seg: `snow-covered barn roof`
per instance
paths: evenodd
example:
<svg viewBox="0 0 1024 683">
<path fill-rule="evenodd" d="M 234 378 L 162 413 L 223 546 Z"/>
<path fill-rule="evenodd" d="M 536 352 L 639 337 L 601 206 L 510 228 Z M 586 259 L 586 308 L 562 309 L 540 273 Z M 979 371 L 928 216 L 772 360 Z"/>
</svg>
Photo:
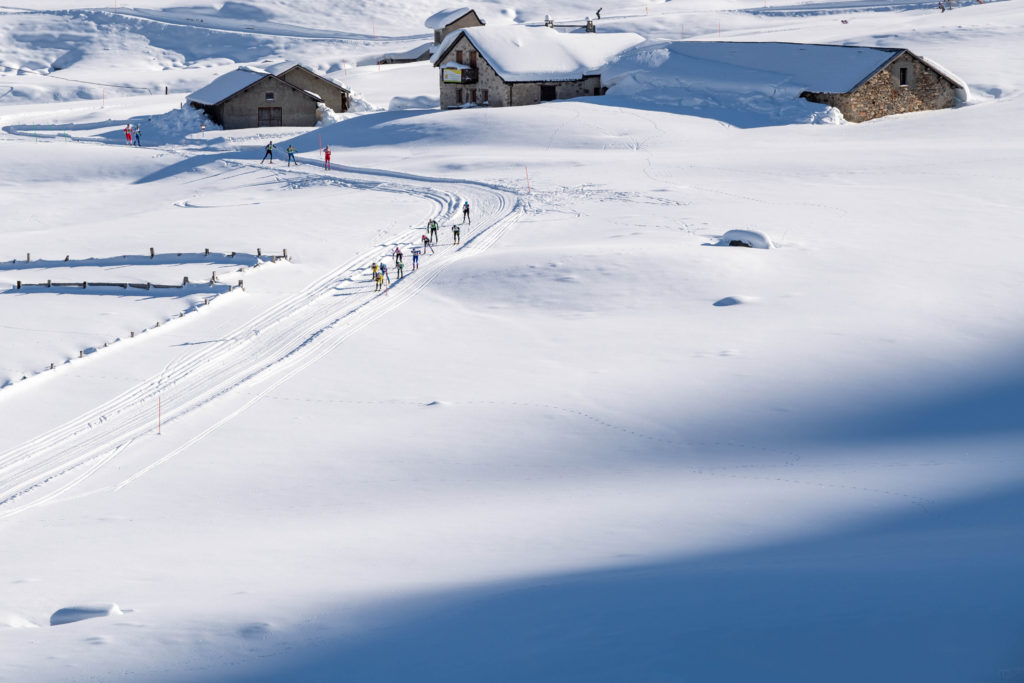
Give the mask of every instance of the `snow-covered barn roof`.
<svg viewBox="0 0 1024 683">
<path fill-rule="evenodd" d="M 233 71 L 223 74 L 207 85 L 194 92 L 187 97 L 187 101 L 203 105 L 216 105 L 232 95 L 264 78 L 269 75 L 267 72 L 246 67 L 241 67 Z"/>
<path fill-rule="evenodd" d="M 625 50 L 644 41 L 642 37 L 633 33 L 562 33 L 546 27 L 530 27 L 519 25 L 506 25 L 495 27 L 478 27 L 466 28 L 449 34 L 433 55 L 432 61 L 436 67 L 442 61 L 460 36 L 465 35 L 502 79 L 509 82 L 556 80 L 575 80 L 594 73 Z"/>
<path fill-rule="evenodd" d="M 444 9 L 430 16 L 425 22 L 425 26 L 433 30 L 440 30 L 469 13 L 474 11 L 468 7 L 461 7 L 459 8 L 450 8 Z M 481 23 L 487 23 L 480 19 Z"/>
<path fill-rule="evenodd" d="M 281 62 L 264 67 L 264 70 L 276 76 L 278 76 L 298 66 L 302 66 L 298 62 L 290 61 L 283 61 Z"/>
<path fill-rule="evenodd" d="M 897 48 L 769 42 L 677 41 L 660 46 L 652 46 L 652 50 L 668 50 L 668 59 L 657 67 L 658 72 L 670 71 L 690 83 L 705 85 L 712 89 L 729 89 L 744 88 L 758 90 L 768 85 L 781 90 L 799 92 L 848 93 L 906 50 Z M 956 78 L 941 72 L 955 82 Z"/>
<path fill-rule="evenodd" d="M 317 100 L 322 100 L 321 96 L 316 93 L 302 89 L 264 70 L 243 66 L 231 72 L 224 74 L 205 86 L 189 95 L 185 100 L 200 105 L 216 105 L 228 98 L 263 79 L 268 77 L 277 82 L 304 93 Z"/>
<path fill-rule="evenodd" d="M 348 93 L 350 90 L 342 84 L 330 77 L 323 74 L 319 73 L 300 63 L 292 61 L 284 61 L 263 67 L 264 70 L 273 75 L 279 77 L 295 68 L 298 68 L 331 84 Z"/>
</svg>

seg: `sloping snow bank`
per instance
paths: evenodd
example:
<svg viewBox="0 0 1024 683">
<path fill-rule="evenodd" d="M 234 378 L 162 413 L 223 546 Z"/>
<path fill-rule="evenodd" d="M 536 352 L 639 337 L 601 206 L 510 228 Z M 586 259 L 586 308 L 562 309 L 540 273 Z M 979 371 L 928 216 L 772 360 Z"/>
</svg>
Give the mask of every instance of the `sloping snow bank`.
<svg viewBox="0 0 1024 683">
<path fill-rule="evenodd" d="M 799 95 L 803 88 L 790 73 L 765 67 L 752 56 L 749 66 L 723 60 L 713 61 L 689 53 L 689 42 L 658 41 L 646 43 L 627 52 L 602 75 L 609 88 L 608 103 L 715 119 L 743 128 L 802 123 L 818 123 L 835 124 L 844 122 L 842 115 L 833 108 L 801 99 Z M 714 44 L 725 54 L 728 49 L 739 49 L 722 44 Z"/>
</svg>

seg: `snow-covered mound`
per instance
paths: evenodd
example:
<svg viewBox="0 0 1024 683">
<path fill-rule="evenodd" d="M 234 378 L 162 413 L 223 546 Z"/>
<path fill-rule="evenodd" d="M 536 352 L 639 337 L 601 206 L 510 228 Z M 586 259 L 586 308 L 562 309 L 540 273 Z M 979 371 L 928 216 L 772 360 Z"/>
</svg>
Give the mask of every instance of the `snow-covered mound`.
<svg viewBox="0 0 1024 683">
<path fill-rule="evenodd" d="M 734 229 L 728 231 L 721 236 L 718 243 L 725 246 L 743 246 L 761 249 L 771 249 L 775 247 L 768 235 L 761 231 L 746 229 Z"/>
<path fill-rule="evenodd" d="M 89 619 L 97 618 L 115 615 L 120 615 L 124 614 L 117 604 L 111 604 L 83 606 L 73 606 L 62 608 L 54 612 L 50 618 L 50 625 L 54 626 L 67 624 Z"/>
<path fill-rule="evenodd" d="M 616 104 L 717 119 L 739 127 L 751 127 L 800 123 L 837 123 L 843 119 L 836 109 L 801 99 L 799 94 L 814 84 L 823 92 L 838 87 L 840 92 L 857 82 L 856 73 L 862 77 L 889 55 L 887 51 L 868 49 L 846 53 L 861 59 L 845 60 L 837 58 L 844 54 L 821 50 L 821 55 L 799 59 L 800 50 L 775 49 L 779 44 L 729 43 L 686 41 L 663 41 L 638 46 L 609 67 L 605 81 L 610 87 L 608 97 Z M 811 50 L 828 46 L 805 46 Z"/>
</svg>

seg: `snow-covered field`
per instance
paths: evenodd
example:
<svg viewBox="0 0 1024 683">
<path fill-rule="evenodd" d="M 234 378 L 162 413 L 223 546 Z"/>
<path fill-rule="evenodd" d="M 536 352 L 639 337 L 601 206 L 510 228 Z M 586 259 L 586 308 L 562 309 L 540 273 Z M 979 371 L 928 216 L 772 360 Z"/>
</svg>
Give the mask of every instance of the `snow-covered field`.
<svg viewBox="0 0 1024 683">
<path fill-rule="evenodd" d="M 632 31 L 652 40 L 612 66 L 609 95 L 521 108 L 436 111 L 437 73 L 427 64 L 375 66 L 373 59 L 429 40 L 421 21 L 443 7 L 420 0 L 361 2 L 143 0 L 118 8 L 68 0 L 0 10 L 0 681 L 1024 681 L 1024 264 L 1018 248 L 1024 211 L 1024 11 L 1019 0 L 959 5 L 942 14 L 930 3 L 865 0 L 777 5 L 726 0 L 605 6 L 598 29 Z M 906 47 L 946 67 L 969 85 L 971 101 L 957 108 L 844 125 L 826 110 L 757 91 L 682 87 L 679 40 L 717 40 L 822 42 Z M 348 84 L 366 105 L 316 129 L 199 130 L 200 118 L 180 107 L 185 95 L 239 64 L 263 65 L 299 60 Z M 488 24 L 542 21 L 547 5 L 477 5 Z M 188 276 L 193 289 L 15 287 L 20 282 L 179 283 Z M 369 265 L 405 249 L 406 277 L 375 293 Z M 441 242 L 412 273 L 408 253 L 432 217 L 441 223 Z M 721 247 L 726 231 L 753 230 L 770 237 L 773 249 Z M 299 165 L 258 163 L 268 142 L 298 148 Z M 597 8 L 572 0 L 554 18 L 577 21 Z M 467 200 L 473 217 L 454 246 L 449 229 Z M 142 124 L 143 148 L 125 145 L 124 124 Z M 322 169 L 320 145 L 334 149 L 332 172 Z"/>
</svg>

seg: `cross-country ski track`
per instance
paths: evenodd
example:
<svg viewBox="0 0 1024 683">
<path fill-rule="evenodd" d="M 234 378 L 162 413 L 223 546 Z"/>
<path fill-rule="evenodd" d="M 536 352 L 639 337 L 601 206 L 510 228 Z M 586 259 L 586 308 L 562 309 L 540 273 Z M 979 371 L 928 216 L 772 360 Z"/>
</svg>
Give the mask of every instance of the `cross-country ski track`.
<svg viewBox="0 0 1024 683">
<path fill-rule="evenodd" d="M 420 269 L 393 283 L 387 292 L 376 292 L 366 274 L 372 261 L 388 258 L 396 245 L 412 246 L 423 230 L 419 227 L 404 230 L 368 253 L 362 253 L 237 328 L 222 339 L 172 360 L 162 371 L 87 412 L 0 455 L 0 518 L 9 517 L 62 495 L 129 448 L 136 440 L 155 435 L 154 416 L 158 399 L 163 407 L 165 425 L 220 399 L 237 401 L 237 407 L 169 452 L 144 466 L 118 484 L 122 487 L 206 436 L 370 323 L 408 301 L 457 260 L 489 248 L 524 214 L 523 202 L 514 190 L 478 182 L 421 177 L 372 169 L 341 168 L 341 173 L 322 174 L 307 166 L 272 171 L 288 183 L 328 182 L 377 191 L 417 194 L 435 203 L 437 219 L 453 218 L 464 200 L 471 201 L 474 222 L 464 227 L 462 245 L 437 245 L 435 254 L 422 258 Z M 235 388 L 263 386 L 239 399 Z M 252 162 L 229 162 L 240 166 L 260 166 Z"/>
</svg>

